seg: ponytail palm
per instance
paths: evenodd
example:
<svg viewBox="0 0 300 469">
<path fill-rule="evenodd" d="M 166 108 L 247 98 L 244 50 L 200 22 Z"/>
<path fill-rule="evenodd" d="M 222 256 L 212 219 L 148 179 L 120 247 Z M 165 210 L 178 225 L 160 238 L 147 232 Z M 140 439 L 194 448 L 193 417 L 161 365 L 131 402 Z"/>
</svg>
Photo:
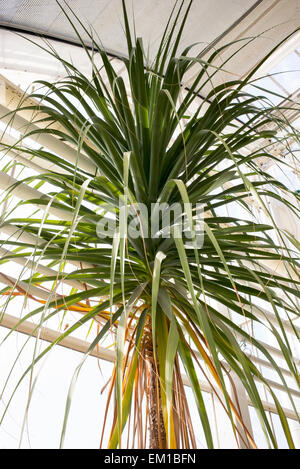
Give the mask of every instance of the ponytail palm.
<svg viewBox="0 0 300 469">
<path fill-rule="evenodd" d="M 241 345 L 246 341 L 269 364 L 286 390 L 296 415 L 297 410 L 287 386 L 285 376 L 265 345 L 256 340 L 241 324 L 246 321 L 260 326 L 273 335 L 288 370 L 299 388 L 299 373 L 294 361 L 286 325 L 290 325 L 296 340 L 298 333 L 293 321 L 298 316 L 299 278 L 298 242 L 292 235 L 279 229 L 274 222 L 267 200 L 278 199 L 298 218 L 296 198 L 291 199 L 287 188 L 262 169 L 260 162 L 264 157 L 276 163 L 280 160 L 271 153 L 272 145 L 299 137 L 284 117 L 284 109 L 275 107 L 262 96 L 254 96 L 246 89 L 258 67 L 242 80 L 233 80 L 211 89 L 205 101 L 198 98 L 219 71 L 214 62 L 222 50 L 215 51 L 207 61 L 192 56 L 193 47 L 180 50 L 181 35 L 192 2 L 184 9 L 185 2 L 173 11 L 154 60 L 150 63 L 146 59 L 141 38 L 133 37 L 123 1 L 128 57 L 123 59 L 126 73 L 119 75 L 101 46 L 74 14 L 65 12 L 81 40 L 75 21 L 90 38 L 94 49 L 100 52 L 102 62 L 99 66 L 93 53 L 82 43 L 90 59 L 92 76 L 87 78 L 71 63 L 57 56 L 53 49 L 48 49 L 66 68 L 66 77 L 57 83 L 39 82 L 44 90 L 31 93 L 33 104 L 23 101 L 19 108 L 33 112 L 35 125 L 25 129 L 25 135 L 44 146 L 26 147 L 21 140 L 5 149 L 20 152 L 30 160 L 53 164 L 49 171 L 36 164 L 36 174 L 10 186 L 6 194 L 13 195 L 30 183 L 50 183 L 52 192 L 20 201 L 18 205 L 33 204 L 43 209 L 43 217 L 21 218 L 6 209 L 1 227 L 12 235 L 1 241 L 1 247 L 9 250 L 4 259 L 15 260 L 20 256 L 46 263 L 54 271 L 47 274 L 36 271 L 21 284 L 42 287 L 50 282 L 54 285 L 46 300 L 21 319 L 38 318 L 40 328 L 50 317 L 68 310 L 80 312 L 82 317 L 62 333 L 56 344 L 92 320 L 99 322 L 98 332 L 90 351 L 113 333 L 115 339 L 116 359 L 110 382 L 107 406 L 114 405 L 115 409 L 108 446 L 113 448 L 126 446 L 127 436 L 121 436 L 125 427 L 131 428 L 130 434 L 136 447 L 144 447 L 148 428 L 150 448 L 187 448 L 196 446 L 195 432 L 184 386 L 183 373 L 192 389 L 208 448 L 214 447 L 212 427 L 199 381 L 200 374 L 218 395 L 232 425 L 235 436 L 251 448 L 256 445 L 230 392 L 233 375 L 238 378 L 257 413 L 271 448 L 278 445 L 258 390 L 261 384 L 267 389 L 276 407 L 287 442 L 293 449 L 293 440 L 281 403 L 258 367 Z M 169 237 L 147 234 L 143 228 L 150 221 L 157 204 L 179 204 L 191 235 L 180 233 L 175 219 L 169 223 Z M 29 288 L 26 292 L 18 283 L 1 291 L 10 299 L 21 293 L 41 302 Z M 193 235 L 197 220 L 196 204 L 201 206 L 203 215 L 201 244 Z M 61 441 L 63 446 L 73 387 L 84 360 L 76 371 L 67 402 Z M 55 344 L 51 344 L 44 352 L 36 354 L 20 382 Z M 74 287 L 67 295 L 55 295 L 60 282 L 71 283 Z M 133 237 L 126 222 L 137 218 L 141 236 Z M 261 223 L 255 219 L 254 204 L 261 206 L 266 221 Z M 99 235 L 99 228 L 113 222 L 115 226 L 105 237 Z M 195 65 L 199 71 L 184 89 L 186 77 Z M 8 115 L 12 125 L 18 114 L 18 110 Z M 279 271 L 269 269 L 273 264 L 282 266 Z M 166 213 L 156 210 L 161 222 Z M 236 213 L 232 215 L 232 207 L 242 207 Z M 71 273 L 64 270 L 67 264 L 72 266 Z M 146 207 L 146 215 L 142 214 L 140 206 Z M 57 141 L 57 150 L 50 144 Z"/>
</svg>

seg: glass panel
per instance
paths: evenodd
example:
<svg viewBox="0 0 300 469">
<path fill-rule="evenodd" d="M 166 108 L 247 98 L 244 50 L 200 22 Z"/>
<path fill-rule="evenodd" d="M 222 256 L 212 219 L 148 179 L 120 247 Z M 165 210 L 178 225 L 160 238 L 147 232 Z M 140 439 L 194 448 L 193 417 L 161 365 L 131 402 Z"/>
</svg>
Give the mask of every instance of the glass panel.
<svg viewBox="0 0 300 469">
<path fill-rule="evenodd" d="M 58 449 L 60 433 L 62 426 L 67 394 L 71 380 L 75 370 L 82 358 L 82 354 L 58 346 L 43 360 L 34 369 L 34 378 L 38 377 L 28 412 L 28 420 L 25 427 L 22 448 L 48 449 Z M 102 429 L 107 393 L 107 388 L 102 394 L 101 390 L 110 376 L 112 365 L 102 360 L 98 367 L 97 359 L 89 357 L 83 367 L 79 376 L 73 397 L 65 444 L 65 448 L 82 448 L 89 449 L 98 448 Z M 2 426 L 0 428 L 0 448 L 18 448 L 28 396 L 29 384 L 29 374 L 17 391 Z M 5 348 L 1 346 L 0 355 L 0 393 L 2 390 L 6 377 L 10 371 L 17 354 L 28 339 L 25 335 L 13 332 L 7 341 Z M 4 409 L 13 390 L 19 378 L 31 362 L 35 343 L 35 339 L 30 339 L 28 344 L 21 354 L 10 379 L 1 406 L 1 414 Z M 0 326 L 0 341 L 6 336 L 9 331 Z M 48 345 L 42 341 L 38 346 L 38 353 Z M 111 416 L 109 416 L 107 429 L 109 432 Z"/>
</svg>

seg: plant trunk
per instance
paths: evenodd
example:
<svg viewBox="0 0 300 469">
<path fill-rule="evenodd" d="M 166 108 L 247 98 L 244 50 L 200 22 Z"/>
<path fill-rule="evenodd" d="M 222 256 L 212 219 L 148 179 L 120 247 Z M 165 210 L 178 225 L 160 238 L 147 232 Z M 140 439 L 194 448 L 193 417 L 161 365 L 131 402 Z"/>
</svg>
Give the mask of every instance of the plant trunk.
<svg viewBox="0 0 300 469">
<path fill-rule="evenodd" d="M 149 415 L 150 426 L 149 445 L 150 449 L 166 449 L 167 447 L 166 433 L 163 418 L 161 403 L 161 398 L 160 385 L 157 367 L 153 359 L 149 361 L 149 393 L 147 397 L 148 401 Z"/>
</svg>

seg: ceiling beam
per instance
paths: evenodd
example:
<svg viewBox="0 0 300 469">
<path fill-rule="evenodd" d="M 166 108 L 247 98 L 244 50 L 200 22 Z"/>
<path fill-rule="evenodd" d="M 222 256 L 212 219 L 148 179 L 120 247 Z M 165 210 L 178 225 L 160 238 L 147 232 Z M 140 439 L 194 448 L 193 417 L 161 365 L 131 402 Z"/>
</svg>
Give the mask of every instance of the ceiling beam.
<svg viewBox="0 0 300 469">
<path fill-rule="evenodd" d="M 0 121 L 9 127 L 11 127 L 20 133 L 20 140 L 25 134 L 25 138 L 29 132 L 38 132 L 29 136 L 29 138 L 40 144 L 40 145 L 49 149 L 61 157 L 74 164 L 78 162 L 78 167 L 91 174 L 95 174 L 97 170 L 96 165 L 85 155 L 81 153 L 78 157 L 78 152 L 70 146 L 51 135 L 47 133 L 39 132 L 39 127 L 22 117 L 17 113 L 12 111 L 8 108 L 0 104 Z"/>
</svg>

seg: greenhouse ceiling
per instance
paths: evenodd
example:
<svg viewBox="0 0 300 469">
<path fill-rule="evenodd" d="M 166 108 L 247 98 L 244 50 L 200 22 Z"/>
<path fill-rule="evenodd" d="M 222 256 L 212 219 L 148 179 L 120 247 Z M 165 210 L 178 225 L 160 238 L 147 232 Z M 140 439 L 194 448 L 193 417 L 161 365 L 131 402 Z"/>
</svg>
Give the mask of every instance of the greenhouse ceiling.
<svg viewBox="0 0 300 469">
<path fill-rule="evenodd" d="M 259 39 L 250 42 L 245 49 L 231 61 L 226 71 L 238 78 L 242 76 L 248 71 L 279 42 L 298 27 L 300 18 L 300 0 L 197 0 L 193 5 L 182 40 L 182 47 L 195 43 L 195 49 L 202 57 L 216 46 L 241 39 L 259 37 Z M 0 0 L 0 25 L 3 30 L 29 32 L 78 44 L 78 39 L 62 10 L 56 0 Z M 85 24 L 93 27 L 93 34 L 98 36 L 106 50 L 117 56 L 126 54 L 124 35 L 121 19 L 121 0 L 62 0 L 60 5 L 69 6 L 78 15 Z M 137 35 L 143 37 L 150 59 L 154 54 L 171 10 L 177 2 L 173 0 L 133 0 L 127 2 L 129 11 L 133 8 Z M 8 39 L 2 34 L 0 48 L 7 48 Z M 87 36 L 82 35 L 87 45 L 90 41 Z"/>
</svg>

